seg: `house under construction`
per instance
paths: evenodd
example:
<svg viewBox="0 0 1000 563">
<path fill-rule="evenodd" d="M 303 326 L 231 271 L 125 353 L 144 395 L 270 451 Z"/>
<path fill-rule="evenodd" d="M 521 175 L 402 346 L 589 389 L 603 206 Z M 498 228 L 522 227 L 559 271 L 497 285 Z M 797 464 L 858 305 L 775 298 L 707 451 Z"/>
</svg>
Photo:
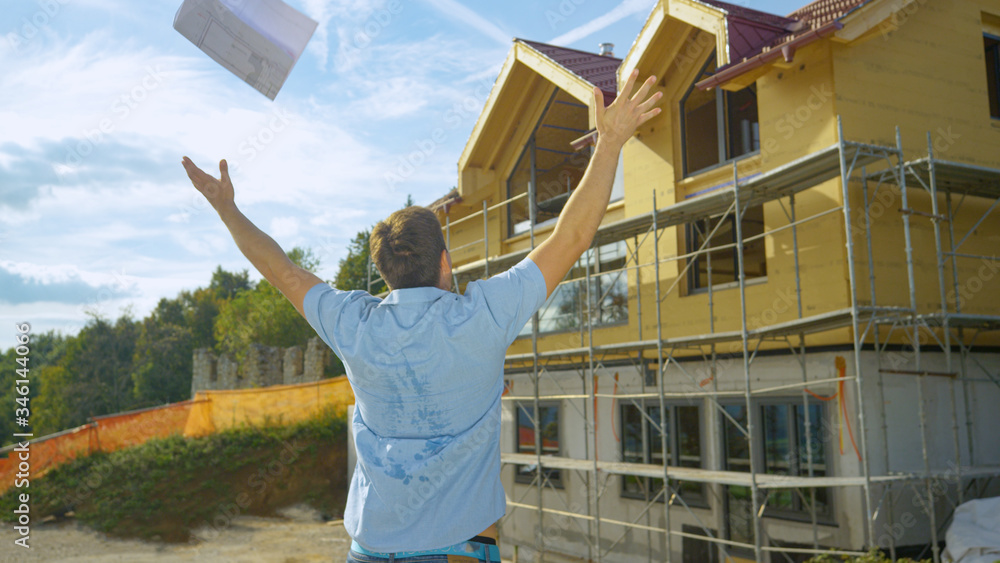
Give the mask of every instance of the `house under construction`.
<svg viewBox="0 0 1000 563">
<path fill-rule="evenodd" d="M 859 553 L 876 546 L 891 554 L 940 558 L 939 548 L 956 505 L 1000 490 L 1000 224 L 1000 0 L 820 0 L 784 17 L 712 0 L 659 0 L 625 59 L 516 39 L 460 160 L 457 189 L 434 205 L 445 227 L 458 285 L 508 269 L 547 236 L 587 165 L 594 136 L 593 86 L 612 101 L 618 81 L 635 69 L 659 77 L 663 112 L 644 126 L 624 149 L 611 202 L 594 244 L 508 351 L 501 469 L 509 507 L 501 529 L 504 557 L 538 561 L 801 561 L 818 552 Z"/>
</svg>

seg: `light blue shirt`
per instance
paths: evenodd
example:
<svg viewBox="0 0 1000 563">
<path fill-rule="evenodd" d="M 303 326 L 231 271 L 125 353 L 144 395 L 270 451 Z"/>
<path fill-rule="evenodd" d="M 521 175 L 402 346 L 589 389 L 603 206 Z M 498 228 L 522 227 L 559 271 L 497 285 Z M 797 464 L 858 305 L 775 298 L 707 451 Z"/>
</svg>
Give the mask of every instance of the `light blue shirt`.
<svg viewBox="0 0 1000 563">
<path fill-rule="evenodd" d="M 348 533 L 365 549 L 382 552 L 437 549 L 465 541 L 486 529 L 505 514 L 505 497 L 500 478 L 500 421 L 503 365 L 506 351 L 530 317 L 546 301 L 546 285 L 542 272 L 527 258 L 509 270 L 486 280 L 469 283 L 463 296 L 431 287 L 392 290 L 383 301 L 362 291 L 338 291 L 323 283 L 310 289 L 302 306 L 310 325 L 343 361 L 357 401 L 352 424 L 358 460 L 349 490 L 344 521 Z"/>
</svg>

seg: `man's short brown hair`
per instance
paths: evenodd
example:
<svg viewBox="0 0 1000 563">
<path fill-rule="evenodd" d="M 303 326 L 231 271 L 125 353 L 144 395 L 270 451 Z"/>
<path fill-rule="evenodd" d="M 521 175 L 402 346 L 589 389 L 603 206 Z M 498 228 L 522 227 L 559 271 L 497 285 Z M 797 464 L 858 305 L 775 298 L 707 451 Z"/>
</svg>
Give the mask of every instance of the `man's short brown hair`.
<svg viewBox="0 0 1000 563">
<path fill-rule="evenodd" d="M 417 287 L 437 286 L 440 278 L 441 270 L 441 255 L 446 247 L 439 220 L 435 214 L 426 208 L 415 206 L 409 206 L 392 214 L 373 228 L 370 238 L 370 253 L 375 264 L 383 278 L 391 289 L 399 289 Z"/>
</svg>

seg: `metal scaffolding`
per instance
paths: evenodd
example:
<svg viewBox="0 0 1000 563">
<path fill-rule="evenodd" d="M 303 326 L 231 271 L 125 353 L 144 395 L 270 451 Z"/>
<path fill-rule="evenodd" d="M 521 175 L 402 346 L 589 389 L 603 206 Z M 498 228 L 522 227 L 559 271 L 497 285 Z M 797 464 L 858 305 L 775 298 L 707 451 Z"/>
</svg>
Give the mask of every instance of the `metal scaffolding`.
<svg viewBox="0 0 1000 563">
<path fill-rule="evenodd" d="M 955 232 L 955 216 L 967 196 L 994 200 L 968 233 L 973 232 L 1000 203 L 1000 170 L 936 159 L 929 134 L 927 158 L 905 161 L 898 128 L 895 147 L 846 141 L 839 118 L 837 143 L 769 171 L 741 178 L 734 163 L 732 182 L 707 193 L 658 209 L 654 198 L 652 212 L 601 225 L 593 247 L 624 240 L 632 243 L 618 276 L 633 275 L 638 318 L 638 341 L 595 344 L 592 314 L 580 329 L 580 347 L 539 351 L 539 314 L 532 319 L 531 352 L 506 356 L 506 370 L 529 374 L 534 394 L 502 398 L 531 404 L 537 422 L 540 400 L 562 400 L 583 417 L 587 438 L 584 458 L 543 455 L 540 424 L 535 423 L 535 453 L 502 453 L 502 464 L 536 466 L 532 486 L 522 497 L 508 500 L 508 514 L 527 509 L 538 515 L 538 531 L 534 548 L 543 560 L 547 550 L 542 523 L 546 515 L 568 519 L 586 539 L 586 559 L 601 562 L 617 547 L 631 529 L 662 535 L 669 562 L 672 537 L 711 542 L 725 558 L 734 547 L 753 552 L 755 560 L 792 561 L 790 555 L 826 553 L 861 555 L 855 550 L 819 546 L 816 488 L 857 487 L 862 496 L 863 546 L 876 545 L 876 519 L 892 525 L 893 503 L 902 489 L 922 487 L 927 498 L 921 509 L 930 522 L 932 558 L 939 562 L 938 543 L 949 520 L 940 518 L 939 501 L 945 501 L 947 513 L 966 499 L 981 494 L 1000 472 L 1000 467 L 976 465 L 969 383 L 989 380 L 1000 387 L 1000 376 L 973 355 L 979 334 L 1000 330 L 1000 314 L 963 314 L 960 298 L 948 299 L 948 271 L 953 295 L 961 295 L 958 260 L 992 258 L 961 251 L 970 234 Z M 667 399 L 701 398 L 753 443 L 756 417 L 753 399 L 777 393 L 801 392 L 807 437 L 810 431 L 807 385 L 854 383 L 854 416 L 858 423 L 860 476 L 814 476 L 811 440 L 806 441 L 807 476 L 767 474 L 750 454 L 750 472 L 671 466 L 667 432 L 660 430 L 662 465 L 598 459 L 597 423 L 588 407 L 603 397 L 638 405 L 644 400 L 657 400 L 660 424 L 667 424 Z M 882 381 L 884 373 L 903 373 L 882 367 L 891 342 L 911 346 L 918 399 L 924 471 L 905 473 L 873 470 L 869 462 L 867 413 L 877 412 L 883 443 L 888 443 Z M 839 212 L 844 220 L 849 306 L 813 314 L 803 313 L 798 231 L 802 225 Z M 749 325 L 744 245 L 790 230 L 794 265 L 796 319 L 789 321 Z M 902 197 L 902 219 L 908 298 L 906 305 L 881 305 L 876 301 L 871 206 L 880 191 L 893 185 Z M 675 488 L 676 481 L 704 483 L 717 498 L 722 486 L 749 487 L 754 542 L 739 542 L 712 531 Z M 707 260 L 709 333 L 666 337 L 660 313 L 665 299 L 678 291 L 696 256 Z M 792 488 L 808 489 L 812 548 L 773 546 L 762 524 L 770 490 Z M 948 377 L 954 446 L 952 470 L 933 471 L 929 460 L 927 418 L 923 407 L 926 378 Z M 711 252 L 731 248 L 738 258 L 739 330 L 715 330 Z M 939 311 L 919 311 L 916 296 L 916 281 L 910 219 L 932 221 L 940 299 Z M 528 249 L 490 257 L 489 214 L 501 214 L 511 201 L 507 199 L 444 226 L 450 249 L 453 226 L 482 217 L 484 238 L 451 250 L 482 244 L 482 258 L 454 269 L 455 279 L 469 281 L 508 269 L 528 254 Z M 601 499 L 612 475 L 662 479 L 663 487 L 630 522 L 601 515 Z M 834 330 L 849 330 L 853 353 L 853 375 L 842 365 L 838 377 L 810 378 L 806 364 L 806 336 Z M 752 367 L 764 343 L 781 343 L 800 366 L 801 381 L 753 388 Z M 597 372 L 609 364 L 655 369 L 655 387 L 631 394 L 598 392 Z M 587 506 L 557 505 L 544 505 L 543 490 L 554 487 L 543 468 L 577 472 L 586 486 Z M 659 242 L 665 231 L 700 220 L 708 220 L 715 226 L 696 251 L 663 254 Z M 803 218 L 796 214 L 796 194 L 839 178 L 841 202 Z M 777 201 L 789 223 L 746 237 L 740 224 L 748 208 Z M 723 357 L 716 346 L 727 342 L 740 347 L 733 360 L 742 363 L 743 391 L 719 391 L 716 376 Z M 712 387 L 689 391 L 672 391 L 663 385 L 668 370 L 699 384 L 701 380 L 680 359 L 699 356 L 709 367 Z M 541 394 L 539 382 L 559 371 L 580 374 L 580 392 L 559 387 L 559 394 Z M 928 339 L 944 353 L 946 367 L 943 375 L 921 367 L 921 338 Z M 653 293 L 656 334 L 643 336 L 643 284 Z M 697 521 L 701 535 L 670 527 L 672 508 Z M 746 407 L 746 426 L 731 417 L 720 402 L 725 398 L 742 399 Z M 721 224 L 731 218 L 736 228 L 732 244 L 710 245 Z M 928 213 L 909 206 L 908 190 L 927 191 L 932 207 Z M 668 287 L 660 276 L 661 265 L 677 261 L 679 274 Z M 862 365 L 862 350 L 873 350 L 880 366 L 876 373 Z M 962 393 L 967 452 L 961 450 L 958 393 Z M 527 191 L 531 216 L 530 241 L 534 247 L 534 182 Z M 650 525 L 650 513 L 660 503 L 665 526 Z M 874 377 L 879 396 L 867 397 L 862 383 Z M 641 263 L 639 248 L 652 244 L 652 263 Z M 852 209 L 851 200 L 861 191 L 862 209 Z M 592 270 L 588 262 L 586 278 L 589 304 Z M 939 210 L 939 194 L 944 197 L 945 211 Z M 890 535 L 891 556 L 896 548 Z M 534 490 L 535 503 L 526 498 Z M 942 493 L 940 483 L 951 483 Z"/>
</svg>

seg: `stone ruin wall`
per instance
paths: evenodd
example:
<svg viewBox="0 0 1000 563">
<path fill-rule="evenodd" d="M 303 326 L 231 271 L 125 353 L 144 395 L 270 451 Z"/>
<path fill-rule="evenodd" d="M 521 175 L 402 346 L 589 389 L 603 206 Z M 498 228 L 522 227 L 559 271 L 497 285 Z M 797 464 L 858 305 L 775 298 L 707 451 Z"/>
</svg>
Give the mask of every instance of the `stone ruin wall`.
<svg viewBox="0 0 1000 563">
<path fill-rule="evenodd" d="M 322 380 L 331 352 L 319 338 L 315 337 L 309 340 L 305 349 L 299 346 L 283 348 L 253 344 L 242 362 L 238 362 L 224 354 L 218 355 L 208 348 L 201 348 L 194 351 L 191 397 L 198 391 L 260 388 L 274 385 L 312 382 Z"/>
</svg>

